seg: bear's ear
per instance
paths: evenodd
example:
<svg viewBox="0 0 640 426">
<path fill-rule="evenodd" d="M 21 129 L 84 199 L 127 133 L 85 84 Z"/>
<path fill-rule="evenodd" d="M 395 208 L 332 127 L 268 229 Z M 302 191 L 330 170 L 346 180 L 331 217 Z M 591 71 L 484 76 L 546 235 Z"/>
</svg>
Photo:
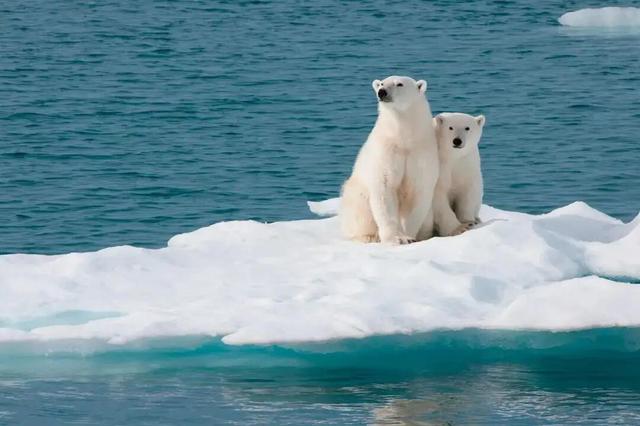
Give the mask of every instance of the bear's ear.
<svg viewBox="0 0 640 426">
<path fill-rule="evenodd" d="M 420 80 L 417 82 L 417 86 L 420 92 L 421 93 L 425 93 L 427 88 L 427 82 L 424 80 Z"/>
<path fill-rule="evenodd" d="M 372 81 L 372 86 L 374 91 L 378 91 L 377 90 L 382 83 L 380 80 L 376 79 Z"/>
<path fill-rule="evenodd" d="M 434 127 L 437 129 L 444 125 L 444 117 L 440 114 L 437 115 L 437 116 L 433 118 Z"/>
<path fill-rule="evenodd" d="M 483 115 L 479 115 L 475 117 L 475 119 L 477 123 L 480 127 L 483 127 L 486 121 L 485 116 Z"/>
</svg>

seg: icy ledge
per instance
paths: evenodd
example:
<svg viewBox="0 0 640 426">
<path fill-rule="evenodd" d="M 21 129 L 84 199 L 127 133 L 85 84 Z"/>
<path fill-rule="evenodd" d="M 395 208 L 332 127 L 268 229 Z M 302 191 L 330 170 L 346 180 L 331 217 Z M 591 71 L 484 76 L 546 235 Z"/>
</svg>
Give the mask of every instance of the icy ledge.
<svg viewBox="0 0 640 426">
<path fill-rule="evenodd" d="M 602 27 L 611 28 L 640 26 L 640 8 L 630 7 L 606 7 L 602 8 L 588 8 L 570 12 L 563 14 L 558 20 L 561 25 L 572 27 Z"/>
<path fill-rule="evenodd" d="M 484 225 L 458 237 L 438 238 L 406 246 L 365 245 L 341 240 L 336 218 L 263 224 L 251 221 L 225 222 L 173 237 L 166 248 L 154 250 L 122 246 L 94 252 L 50 256 L 13 254 L 0 257 L 0 345 L 41 344 L 64 346 L 66 342 L 100 342 L 107 345 L 119 345 L 148 339 L 199 336 L 219 336 L 225 344 L 308 342 L 376 335 L 407 334 L 442 329 L 570 330 L 617 326 L 640 326 L 640 285 L 630 283 L 640 280 L 640 216 L 627 225 L 579 202 L 539 216 L 503 211 L 484 206 L 481 213 Z M 327 216 L 336 212 L 338 200 L 309 204 L 312 209 Z"/>
</svg>

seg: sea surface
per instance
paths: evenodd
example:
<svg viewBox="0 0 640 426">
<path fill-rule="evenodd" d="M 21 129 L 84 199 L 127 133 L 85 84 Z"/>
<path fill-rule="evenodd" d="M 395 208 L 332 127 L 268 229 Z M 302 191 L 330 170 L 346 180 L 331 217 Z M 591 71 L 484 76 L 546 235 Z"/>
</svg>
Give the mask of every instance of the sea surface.
<svg viewBox="0 0 640 426">
<path fill-rule="evenodd" d="M 58 254 L 128 244 L 143 247 L 163 247 L 171 236 L 224 220 L 251 219 L 267 222 L 311 217 L 305 201 L 335 197 L 376 117 L 376 101 L 369 82 L 395 73 L 427 80 L 431 110 L 484 114 L 488 118 L 481 146 L 487 205 L 536 214 L 579 200 L 624 221 L 632 219 L 640 209 L 640 31 L 589 30 L 560 27 L 556 18 L 569 11 L 595 5 L 585 1 L 359 1 L 270 2 L 262 1 L 35 1 L 0 1 L 0 253 Z M 218 347 L 183 353 L 136 353 L 19 359 L 3 353 L 0 357 L 0 424 L 326 424 L 567 424 L 640 423 L 640 364 L 637 351 L 609 354 L 589 347 L 566 354 L 453 349 L 444 343 L 441 350 L 417 351 L 405 365 L 402 352 L 381 354 L 377 364 L 361 366 L 357 358 L 327 366 L 320 356 L 282 363 L 280 353 L 261 352 L 229 367 L 208 364 L 221 355 Z"/>
</svg>

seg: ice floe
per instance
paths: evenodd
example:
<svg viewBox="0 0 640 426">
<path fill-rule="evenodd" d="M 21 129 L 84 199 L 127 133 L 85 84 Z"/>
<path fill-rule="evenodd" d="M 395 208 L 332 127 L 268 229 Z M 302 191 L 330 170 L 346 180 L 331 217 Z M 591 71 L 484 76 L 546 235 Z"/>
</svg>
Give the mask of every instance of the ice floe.
<svg viewBox="0 0 640 426">
<path fill-rule="evenodd" d="M 640 8 L 630 7 L 605 7 L 601 8 L 588 8 L 570 12 L 563 14 L 558 20 L 561 25 L 573 27 L 605 27 L 609 28 L 624 27 L 633 27 L 640 26 Z"/>
<path fill-rule="evenodd" d="M 437 238 L 405 246 L 368 245 L 342 240 L 336 217 L 265 224 L 252 221 L 223 222 L 173 237 L 162 250 L 120 246 L 93 252 L 48 256 L 19 254 L 0 256 L 0 348 L 13 344 L 44 344 L 69 348 L 70 342 L 98 342 L 107 348 L 152 338 L 221 338 L 223 343 L 235 345 L 325 341 L 381 335 L 413 334 L 439 330 L 481 329 L 558 331 L 621 326 L 640 326 L 640 285 L 636 284 L 640 279 L 640 216 L 627 225 L 578 201 L 544 215 L 530 215 L 482 206 L 482 226 L 457 237 Z M 338 199 L 309 204 L 313 211 L 322 215 L 336 214 Z"/>
</svg>

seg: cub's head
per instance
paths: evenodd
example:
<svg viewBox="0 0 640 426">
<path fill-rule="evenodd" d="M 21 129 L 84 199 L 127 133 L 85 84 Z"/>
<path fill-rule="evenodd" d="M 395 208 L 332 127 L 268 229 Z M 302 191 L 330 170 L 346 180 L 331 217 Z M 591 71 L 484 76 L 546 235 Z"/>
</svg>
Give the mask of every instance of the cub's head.
<svg viewBox="0 0 640 426">
<path fill-rule="evenodd" d="M 380 104 L 401 111 L 406 110 L 412 106 L 416 102 L 420 100 L 424 102 L 424 95 L 426 91 L 427 85 L 425 80 L 416 81 L 409 77 L 399 76 L 391 76 L 381 80 L 373 80 L 372 86 L 375 93 Z"/>
<path fill-rule="evenodd" d="M 455 155 L 462 156 L 469 151 L 476 148 L 480 140 L 485 121 L 484 115 L 473 116 L 462 113 L 441 113 L 434 118 L 434 122 L 438 143 L 439 149 L 453 152 Z"/>
</svg>

